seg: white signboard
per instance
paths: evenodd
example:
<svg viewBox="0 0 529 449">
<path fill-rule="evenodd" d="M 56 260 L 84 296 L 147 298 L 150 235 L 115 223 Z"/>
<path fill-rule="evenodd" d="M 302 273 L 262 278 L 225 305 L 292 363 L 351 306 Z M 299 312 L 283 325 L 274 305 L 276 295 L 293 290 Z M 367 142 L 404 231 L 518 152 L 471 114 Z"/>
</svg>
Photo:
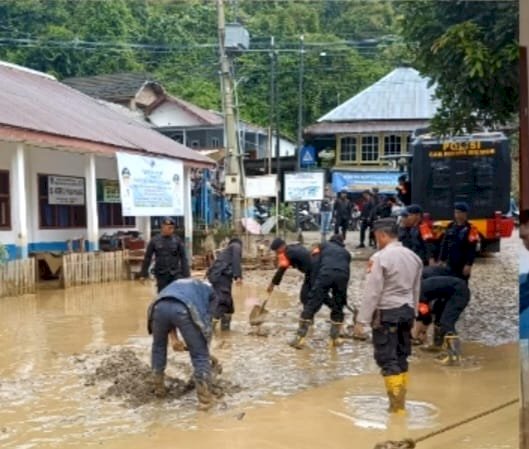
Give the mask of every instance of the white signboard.
<svg viewBox="0 0 529 449">
<path fill-rule="evenodd" d="M 256 198 L 275 197 L 277 194 L 277 175 L 264 175 L 266 176 L 247 177 L 245 181 L 245 198 Z"/>
<path fill-rule="evenodd" d="M 312 201 L 318 201 L 323 200 L 324 196 L 325 186 L 324 172 L 320 171 L 312 171 L 310 172 L 305 172 L 285 173 L 284 178 L 284 201 L 287 202 Z"/>
<path fill-rule="evenodd" d="M 125 153 L 117 153 L 118 170 L 123 216 L 182 216 L 184 212 L 184 186 L 183 165 L 181 161 L 132 155 Z"/>
<path fill-rule="evenodd" d="M 48 176 L 48 204 L 53 205 L 85 205 L 85 191 L 84 178 L 60 176 Z"/>
</svg>

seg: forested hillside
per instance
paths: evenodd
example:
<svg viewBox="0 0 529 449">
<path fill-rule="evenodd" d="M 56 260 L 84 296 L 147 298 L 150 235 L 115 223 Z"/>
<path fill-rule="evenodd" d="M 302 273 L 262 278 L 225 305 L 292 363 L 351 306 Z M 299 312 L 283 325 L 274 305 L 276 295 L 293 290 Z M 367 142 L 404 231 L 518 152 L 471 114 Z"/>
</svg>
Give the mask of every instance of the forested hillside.
<svg viewBox="0 0 529 449">
<path fill-rule="evenodd" d="M 270 38 L 274 36 L 277 51 L 278 103 L 281 131 L 292 136 L 296 134 L 300 61 L 300 35 L 304 36 L 305 51 L 303 76 L 304 122 L 305 126 L 399 65 L 410 63 L 437 81 L 445 107 L 439 117 L 438 125 L 458 130 L 484 120 L 491 124 L 508 120 L 517 109 L 517 2 L 471 2 L 327 0 L 227 0 L 227 21 L 238 21 L 247 27 L 251 36 L 251 49 L 235 58 L 235 75 L 243 118 L 265 126 L 269 124 L 270 102 Z M 59 78 L 129 71 L 150 72 L 173 93 L 206 108 L 220 109 L 217 40 L 216 4 L 212 0 L 0 0 L 0 58 L 53 74 Z"/>
</svg>

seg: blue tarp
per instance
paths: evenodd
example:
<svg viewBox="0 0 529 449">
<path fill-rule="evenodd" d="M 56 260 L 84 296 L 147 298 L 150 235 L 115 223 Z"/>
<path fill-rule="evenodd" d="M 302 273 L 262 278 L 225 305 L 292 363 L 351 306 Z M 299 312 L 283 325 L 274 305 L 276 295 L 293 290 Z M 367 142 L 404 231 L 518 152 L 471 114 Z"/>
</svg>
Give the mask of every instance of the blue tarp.
<svg viewBox="0 0 529 449">
<path fill-rule="evenodd" d="M 376 187 L 382 192 L 394 192 L 398 183 L 398 179 L 403 173 L 396 171 L 389 172 L 381 171 L 332 171 L 332 188 L 334 192 L 338 192 L 344 189 L 346 189 L 351 192 L 359 192 Z"/>
</svg>

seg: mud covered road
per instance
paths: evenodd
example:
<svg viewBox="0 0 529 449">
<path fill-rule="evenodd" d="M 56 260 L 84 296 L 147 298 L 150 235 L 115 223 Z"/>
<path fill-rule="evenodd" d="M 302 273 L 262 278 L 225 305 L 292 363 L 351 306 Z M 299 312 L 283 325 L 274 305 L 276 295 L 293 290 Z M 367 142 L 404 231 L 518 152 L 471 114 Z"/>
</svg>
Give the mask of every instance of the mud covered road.
<svg viewBox="0 0 529 449">
<path fill-rule="evenodd" d="M 406 420 L 390 420 L 385 412 L 386 402 L 380 376 L 372 359 L 372 347 L 367 343 L 350 341 L 334 351 L 327 348 L 328 311 L 321 310 L 306 350 L 296 351 L 285 344 L 296 328 L 299 309 L 296 292 L 301 278 L 294 272 L 288 272 L 282 285 L 269 301 L 270 317 L 265 326 L 267 337 L 253 335 L 248 322 L 248 312 L 261 299 L 272 272 L 259 271 L 246 273 L 244 286 L 235 288 L 237 310 L 231 335 L 216 337 L 211 346 L 225 369 L 218 383 L 225 393 L 217 408 L 206 414 L 196 414 L 196 396 L 185 386 L 191 374 L 187 353 L 170 353 L 168 371 L 171 393 L 166 400 L 155 400 L 149 393 L 148 379 L 150 343 L 145 324 L 145 310 L 154 288 L 129 282 L 61 291 L 42 291 L 36 296 L 0 300 L 0 448 L 61 448 L 65 447 L 150 448 L 188 447 L 243 448 L 331 448 L 347 446 L 369 449 L 379 440 L 416 436 L 499 404 L 517 396 L 518 362 L 515 341 L 517 337 L 517 239 L 505 243 L 502 254 L 478 260 L 471 283 L 473 298 L 458 329 L 464 340 L 465 358 L 462 367 L 453 369 L 435 367 L 429 355 L 418 352 L 412 357 L 409 415 Z M 422 444 L 422 448 L 450 447 L 456 449 L 517 447 L 517 407 L 512 407 L 485 419 Z M 349 303 L 360 302 L 366 261 L 354 261 Z M 367 253 L 356 253 L 358 259 L 367 259 Z"/>
</svg>

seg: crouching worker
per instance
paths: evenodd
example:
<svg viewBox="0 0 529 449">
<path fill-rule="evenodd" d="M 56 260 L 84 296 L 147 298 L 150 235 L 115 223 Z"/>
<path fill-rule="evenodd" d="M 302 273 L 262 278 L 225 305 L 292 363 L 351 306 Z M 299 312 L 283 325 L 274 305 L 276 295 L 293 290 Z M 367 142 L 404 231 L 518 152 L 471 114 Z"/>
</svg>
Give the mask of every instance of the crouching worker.
<svg viewBox="0 0 529 449">
<path fill-rule="evenodd" d="M 421 296 L 418 315 L 413 332 L 414 340 L 424 343 L 428 327 L 433 321 L 434 325 L 433 344 L 425 349 L 437 352 L 443 351 L 436 360 L 440 364 L 449 366 L 458 365 L 461 357 L 460 342 L 455 326 L 461 314 L 467 306 L 470 299 L 470 291 L 464 280 L 451 276 L 439 276 L 422 279 Z"/>
<path fill-rule="evenodd" d="M 411 331 L 420 294 L 422 262 L 418 256 L 398 241 L 398 227 L 393 219 L 387 218 L 376 221 L 373 229 L 379 250 L 370 258 L 363 300 L 357 318 L 354 335 L 363 336 L 365 326 L 371 325 L 373 333 L 374 357 L 384 379 L 389 401 L 389 413 L 405 414 L 405 400 L 408 384 L 408 358 L 411 354 Z"/>
<path fill-rule="evenodd" d="M 160 292 L 158 296 L 148 309 L 148 332 L 153 335 L 151 362 L 153 372 L 156 396 L 162 397 L 166 394 L 164 376 L 167 360 L 167 348 L 169 335 L 171 334 L 172 345 L 175 350 L 188 349 L 194 371 L 193 376 L 199 404 L 199 410 L 207 410 L 214 405 L 215 401 L 211 390 L 212 386 L 212 359 L 210 355 L 208 346 L 212 332 L 212 315 L 211 311 L 215 303 L 213 291 L 209 284 L 195 279 L 188 278 L 175 281 Z M 182 335 L 184 345 L 176 342 L 176 331 Z"/>
</svg>

